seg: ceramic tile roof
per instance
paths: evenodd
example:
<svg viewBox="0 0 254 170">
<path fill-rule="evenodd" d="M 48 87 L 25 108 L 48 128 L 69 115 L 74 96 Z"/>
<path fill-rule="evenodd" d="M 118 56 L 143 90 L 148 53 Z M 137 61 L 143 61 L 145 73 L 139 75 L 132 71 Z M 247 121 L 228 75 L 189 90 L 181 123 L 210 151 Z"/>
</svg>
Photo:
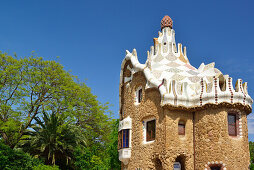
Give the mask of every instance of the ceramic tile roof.
<svg viewBox="0 0 254 170">
<path fill-rule="evenodd" d="M 143 71 L 148 81 L 146 88 L 158 87 L 162 97 L 161 103 L 162 105 L 169 104 L 176 106 L 182 106 L 187 108 L 201 106 L 205 104 L 217 104 L 225 102 L 228 103 L 239 103 L 247 106 L 251 108 L 253 102 L 247 91 L 247 83 L 243 84 L 241 79 L 237 80 L 236 88 L 233 90 L 232 78 L 227 75 L 223 75 L 218 69 L 214 67 L 216 63 L 211 63 L 206 65 L 203 63 L 197 68 L 191 65 L 187 57 L 186 48 L 182 49 L 182 45 L 180 43 L 176 48 L 175 36 L 175 32 L 172 28 L 172 22 L 163 18 L 162 27 L 162 32 L 159 32 L 159 37 L 154 39 L 154 45 L 148 53 L 146 64 L 139 63 L 136 50 L 134 49 L 132 53 L 126 51 L 126 56 L 122 64 L 121 77 L 120 85 L 123 83 L 127 83 L 131 81 L 134 73 L 139 71 Z M 131 77 L 127 77 L 123 78 L 122 75 L 124 64 L 129 60 L 132 62 L 133 68 L 128 67 L 132 73 Z M 164 18 L 168 18 L 166 15 Z"/>
</svg>

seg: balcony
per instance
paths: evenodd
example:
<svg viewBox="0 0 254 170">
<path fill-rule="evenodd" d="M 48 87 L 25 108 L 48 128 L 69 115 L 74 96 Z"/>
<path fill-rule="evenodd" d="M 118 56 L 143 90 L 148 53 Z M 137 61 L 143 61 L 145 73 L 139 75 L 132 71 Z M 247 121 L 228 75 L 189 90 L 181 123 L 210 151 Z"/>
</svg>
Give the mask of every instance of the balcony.
<svg viewBox="0 0 254 170">
<path fill-rule="evenodd" d="M 128 117 L 119 122 L 119 145 L 120 143 L 119 147 L 120 149 L 118 150 L 119 154 L 119 160 L 125 164 L 126 165 L 127 165 L 129 160 L 131 156 L 131 144 L 132 124 L 132 120 L 128 115 Z"/>
</svg>

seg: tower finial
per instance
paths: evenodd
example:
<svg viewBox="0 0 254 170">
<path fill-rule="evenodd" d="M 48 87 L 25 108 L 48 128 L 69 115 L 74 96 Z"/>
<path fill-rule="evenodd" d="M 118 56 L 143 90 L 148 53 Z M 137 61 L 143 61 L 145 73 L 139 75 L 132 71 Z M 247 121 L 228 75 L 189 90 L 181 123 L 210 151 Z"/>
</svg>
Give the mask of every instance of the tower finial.
<svg viewBox="0 0 254 170">
<path fill-rule="evenodd" d="M 167 15 L 165 15 L 161 21 L 161 30 L 166 27 L 170 27 L 172 30 L 173 23 L 172 19 Z"/>
</svg>

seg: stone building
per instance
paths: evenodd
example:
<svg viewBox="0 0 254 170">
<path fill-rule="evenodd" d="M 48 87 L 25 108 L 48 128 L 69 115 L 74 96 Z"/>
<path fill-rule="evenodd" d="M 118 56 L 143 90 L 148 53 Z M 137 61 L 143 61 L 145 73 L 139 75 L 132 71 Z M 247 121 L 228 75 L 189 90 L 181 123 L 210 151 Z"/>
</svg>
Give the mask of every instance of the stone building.
<svg viewBox="0 0 254 170">
<path fill-rule="evenodd" d="M 219 70 L 214 67 L 214 63 L 206 64 L 202 63 L 198 69 L 192 66 L 187 58 L 186 47 L 182 48 L 181 44 L 176 45 L 175 38 L 175 32 L 172 28 L 173 22 L 169 16 L 165 16 L 161 22 L 161 31 L 158 38 L 154 38 L 154 45 L 147 53 L 147 60 L 145 64 L 140 64 L 137 57 L 137 53 L 135 49 L 130 53 L 128 50 L 121 66 L 119 94 L 120 102 L 119 147 L 118 145 L 119 158 L 122 163 L 122 169 L 137 170 L 160 169 L 205 170 L 226 170 L 247 170 L 250 163 L 248 140 L 247 115 L 251 113 L 253 100 L 248 94 L 247 89 L 247 82 L 243 83 L 241 79 L 238 79 L 234 87 L 232 83 L 232 78 L 227 75 L 223 75 Z"/>
</svg>

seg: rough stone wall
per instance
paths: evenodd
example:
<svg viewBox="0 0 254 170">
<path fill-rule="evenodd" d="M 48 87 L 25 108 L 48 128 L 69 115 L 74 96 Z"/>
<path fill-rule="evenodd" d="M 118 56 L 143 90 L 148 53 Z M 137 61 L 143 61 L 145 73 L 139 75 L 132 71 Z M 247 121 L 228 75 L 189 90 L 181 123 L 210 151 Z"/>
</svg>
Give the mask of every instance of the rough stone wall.
<svg viewBox="0 0 254 170">
<path fill-rule="evenodd" d="M 127 169 L 134 170 L 137 168 L 141 168 L 142 170 L 151 169 L 173 169 L 173 164 L 179 155 L 185 163 L 185 170 L 194 170 L 194 163 L 193 124 L 193 112 L 174 110 L 168 106 L 162 108 L 160 105 L 161 96 L 157 88 L 154 88 L 145 90 L 146 78 L 142 72 L 138 72 L 133 75 L 132 81 L 123 84 L 121 88 L 122 114 L 123 112 L 122 119 L 130 116 L 132 119 L 132 126 L 131 157 L 127 166 L 122 163 L 122 169 Z M 195 170 L 203 170 L 208 167 L 208 162 L 213 163 L 223 163 L 228 170 L 247 170 L 249 163 L 249 150 L 248 139 L 247 118 L 246 114 L 243 110 L 239 110 L 241 113 L 242 131 L 243 135 L 242 138 L 238 137 L 232 137 L 228 135 L 227 113 L 230 108 L 224 108 L 213 107 L 200 110 L 195 112 Z M 152 117 L 156 119 L 156 137 L 154 143 L 143 144 L 143 126 L 142 121 Z M 140 105 L 135 105 L 135 90 L 142 85 L 143 96 Z M 185 136 L 178 136 L 178 123 L 180 120 L 185 122 Z M 130 76 L 129 70 L 126 69 L 127 65 L 131 63 L 126 63 L 123 75 L 126 76 Z"/>
<path fill-rule="evenodd" d="M 137 168 L 148 169 L 173 169 L 173 164 L 178 156 L 182 156 L 186 161 L 186 170 L 193 170 L 193 146 L 192 144 L 193 140 L 192 131 L 193 127 L 192 122 L 192 113 L 184 111 L 171 111 L 167 108 L 162 108 L 160 105 L 160 101 L 161 97 L 159 92 L 157 88 L 154 88 L 146 90 L 145 89 L 146 80 L 142 71 L 134 74 L 132 81 L 128 83 L 125 83 L 122 89 L 123 90 L 122 97 L 123 97 L 122 104 L 123 118 L 130 116 L 132 119 L 132 126 L 131 157 L 128 165 L 122 165 L 122 169 L 129 169 L 133 170 Z M 150 118 L 156 118 L 156 137 L 154 142 L 147 144 L 142 143 L 144 139 L 143 134 L 143 126 L 142 122 Z M 135 93 L 136 89 L 142 85 L 143 93 L 143 97 L 141 102 L 139 105 L 135 105 Z M 186 127 L 185 136 L 178 136 L 178 121 L 180 120 L 186 122 Z"/>
<path fill-rule="evenodd" d="M 128 88 L 127 89 L 126 84 L 128 84 L 128 82 L 124 84 L 122 81 L 121 93 L 120 91 L 121 95 L 121 99 L 122 107 L 121 105 L 122 110 L 120 112 L 120 118 L 121 120 L 126 117 L 126 116 L 121 113 L 124 113 L 124 109 L 123 111 L 126 101 L 128 105 L 129 104 L 131 104 L 124 98 L 127 98 L 130 94 L 129 95 L 130 91 L 129 92 L 130 88 Z M 123 79 L 124 81 L 124 77 L 130 77 L 131 75 L 130 69 L 129 71 L 127 68 L 128 65 L 130 68 L 134 68 L 133 67 L 130 61 L 127 61 L 124 67 L 123 72 Z"/>
<path fill-rule="evenodd" d="M 131 153 L 131 157 L 127 166 L 122 165 L 122 169 L 126 168 L 133 170 L 137 168 L 148 169 L 155 169 L 156 159 L 158 157 L 160 152 L 162 152 L 164 144 L 164 138 L 159 136 L 163 136 L 163 110 L 160 106 L 160 92 L 156 89 L 150 89 L 145 91 L 146 80 L 142 72 L 137 72 L 139 73 L 135 73 L 131 83 L 130 83 L 128 88 L 125 83 L 124 91 L 123 110 L 123 114 L 124 112 L 123 118 L 130 116 L 132 119 L 132 138 L 131 145 L 132 149 Z M 143 126 L 142 121 L 148 118 L 156 118 L 156 138 L 154 142 L 149 144 L 143 144 Z M 136 89 L 141 86 L 142 86 L 143 95 L 141 103 L 139 105 L 135 105 L 135 93 Z"/>
<path fill-rule="evenodd" d="M 191 112 L 185 111 L 170 110 L 170 108 L 165 108 L 166 120 L 166 142 L 165 140 L 167 151 L 167 168 L 165 169 L 173 169 L 173 164 L 178 156 L 182 156 L 184 163 L 185 161 L 185 169 L 188 170 L 192 170 L 194 169 L 193 154 L 193 120 L 193 115 Z M 178 123 L 180 120 L 185 122 L 185 134 L 184 136 L 180 135 L 178 135 Z"/>
<path fill-rule="evenodd" d="M 228 135 L 228 131 L 227 114 L 230 109 L 226 108 L 211 108 L 201 111 L 197 111 L 195 115 L 195 146 L 196 170 L 203 170 L 208 167 L 208 162 L 213 163 L 219 163 L 224 164 L 227 170 L 247 170 L 249 165 L 249 151 L 248 138 L 247 121 L 247 117 L 245 112 L 241 111 L 242 127 L 243 137 L 233 137 Z"/>
</svg>

